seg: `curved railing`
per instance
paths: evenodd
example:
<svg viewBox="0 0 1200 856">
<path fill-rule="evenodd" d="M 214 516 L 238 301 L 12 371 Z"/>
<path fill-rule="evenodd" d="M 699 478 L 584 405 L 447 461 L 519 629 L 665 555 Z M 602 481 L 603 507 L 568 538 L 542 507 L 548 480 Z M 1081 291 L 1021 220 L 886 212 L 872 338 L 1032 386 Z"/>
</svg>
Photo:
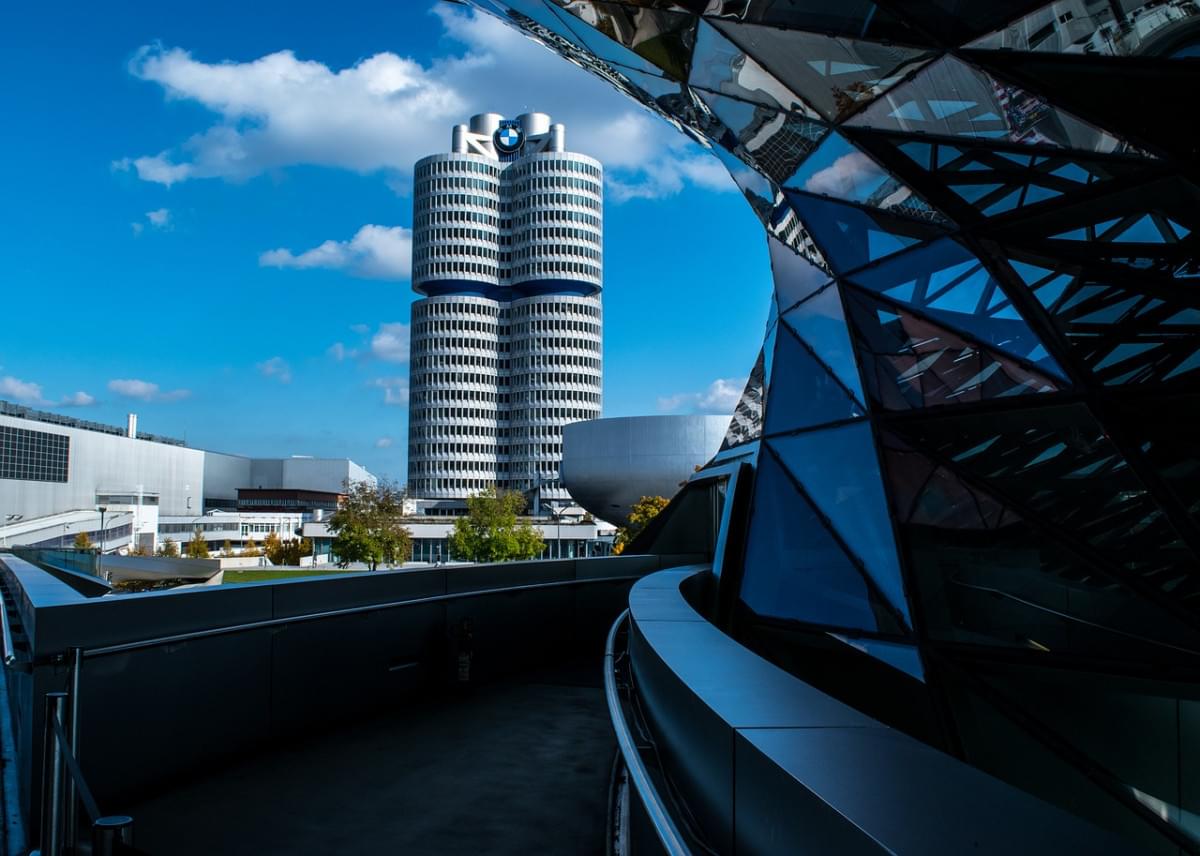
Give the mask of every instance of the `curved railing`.
<svg viewBox="0 0 1200 856">
<path fill-rule="evenodd" d="M 621 626 L 629 617 L 629 610 L 625 609 L 612 626 L 607 637 L 604 660 L 604 679 L 606 699 L 619 750 L 631 782 L 648 815 L 655 833 L 666 852 L 672 856 L 690 856 L 691 851 L 669 813 L 642 760 L 624 714 L 616 681 L 614 647 L 617 634 Z"/>
</svg>

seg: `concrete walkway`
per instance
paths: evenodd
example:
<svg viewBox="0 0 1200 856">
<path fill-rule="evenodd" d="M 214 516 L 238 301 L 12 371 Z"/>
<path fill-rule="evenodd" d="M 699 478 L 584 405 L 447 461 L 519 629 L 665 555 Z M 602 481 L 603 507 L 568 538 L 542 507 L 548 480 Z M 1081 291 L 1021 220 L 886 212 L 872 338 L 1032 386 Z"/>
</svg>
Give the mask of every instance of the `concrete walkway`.
<svg viewBox="0 0 1200 856">
<path fill-rule="evenodd" d="M 246 761 L 133 807 L 138 848 L 154 856 L 230 854 L 602 854 L 604 850 L 607 788 L 615 749 L 600 681 L 600 661 L 577 668 L 557 668 L 491 686 L 474 687 L 461 697 L 438 699 L 347 726 L 338 732 Z"/>
</svg>

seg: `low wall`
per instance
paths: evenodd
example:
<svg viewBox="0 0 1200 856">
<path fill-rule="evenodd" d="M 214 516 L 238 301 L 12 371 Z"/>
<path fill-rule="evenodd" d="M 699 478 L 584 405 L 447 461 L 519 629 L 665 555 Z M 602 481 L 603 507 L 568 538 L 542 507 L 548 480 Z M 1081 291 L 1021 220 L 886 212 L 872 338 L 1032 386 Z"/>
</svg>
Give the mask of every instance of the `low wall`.
<svg viewBox="0 0 1200 856">
<path fill-rule="evenodd" d="M 41 730 L 45 693 L 69 687 L 71 649 L 83 649 L 80 699 L 82 768 L 104 811 L 117 812 L 136 797 L 204 767 L 434 689 L 451 675 L 460 626 L 467 620 L 474 641 L 473 675 L 480 680 L 529 666 L 582 647 L 595 651 L 599 670 L 606 628 L 623 608 L 632 578 L 697 557 L 626 556 L 600 559 L 559 560 L 356 573 L 327 577 L 86 598 L 33 566 L 16 559 L 0 558 L 0 572 L 23 593 L 16 606 L 31 640 L 33 667 L 28 673 L 11 672 L 24 804 L 34 830 L 37 812 L 28 795 L 39 793 Z M 236 632 L 179 640 L 188 634 L 232 627 Z M 110 652 L 104 649 L 153 639 L 154 645 Z"/>
</svg>

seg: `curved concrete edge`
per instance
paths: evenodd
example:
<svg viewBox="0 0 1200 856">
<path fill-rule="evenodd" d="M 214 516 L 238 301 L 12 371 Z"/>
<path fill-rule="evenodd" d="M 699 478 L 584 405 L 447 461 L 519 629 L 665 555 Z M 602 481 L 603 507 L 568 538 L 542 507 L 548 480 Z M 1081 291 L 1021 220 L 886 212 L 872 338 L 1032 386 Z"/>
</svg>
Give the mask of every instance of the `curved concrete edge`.
<svg viewBox="0 0 1200 856">
<path fill-rule="evenodd" d="M 865 715 L 787 673 L 736 642 L 695 611 L 680 590 L 682 584 L 703 572 L 694 567 L 657 572 L 638 581 L 630 592 L 630 654 L 636 692 L 666 768 L 712 846 L 720 852 L 746 854 L 791 852 L 973 854 L 1129 853 L 1132 848 L 1126 841 Z"/>
</svg>

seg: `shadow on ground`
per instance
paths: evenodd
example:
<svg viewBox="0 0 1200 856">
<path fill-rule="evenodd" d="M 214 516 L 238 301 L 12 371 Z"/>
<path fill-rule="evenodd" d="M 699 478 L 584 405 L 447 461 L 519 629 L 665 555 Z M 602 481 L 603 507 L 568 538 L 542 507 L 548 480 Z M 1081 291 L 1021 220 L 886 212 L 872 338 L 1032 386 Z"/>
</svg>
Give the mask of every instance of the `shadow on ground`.
<svg viewBox="0 0 1200 856">
<path fill-rule="evenodd" d="M 340 730 L 246 760 L 133 806 L 137 846 L 153 856 L 181 856 L 221 854 L 600 854 L 604 852 L 607 789 L 615 748 L 600 681 L 601 662 L 543 670 L 348 724 Z"/>
</svg>

